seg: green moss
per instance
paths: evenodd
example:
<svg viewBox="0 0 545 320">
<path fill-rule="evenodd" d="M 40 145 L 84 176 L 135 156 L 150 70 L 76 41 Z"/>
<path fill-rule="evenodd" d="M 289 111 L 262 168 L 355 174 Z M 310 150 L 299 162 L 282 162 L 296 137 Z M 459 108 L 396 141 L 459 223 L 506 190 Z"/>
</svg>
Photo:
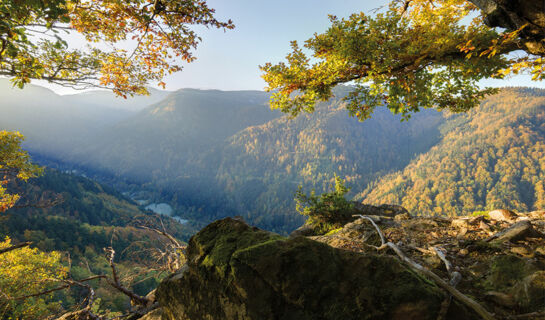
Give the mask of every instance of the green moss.
<svg viewBox="0 0 545 320">
<path fill-rule="evenodd" d="M 394 257 L 374 254 L 363 254 L 337 249 L 304 237 L 286 238 L 248 226 L 240 221 L 225 218 L 208 226 L 190 240 L 187 269 L 182 274 L 168 279 L 158 288 L 158 296 L 168 318 L 173 319 L 182 315 L 188 318 L 211 319 L 296 319 L 300 320 L 323 319 L 400 319 L 407 315 L 412 319 L 435 319 L 445 294 L 432 283 L 411 270 Z M 461 312 L 466 318 L 471 319 L 471 315 Z"/>
<path fill-rule="evenodd" d="M 513 255 L 501 255 L 494 257 L 490 264 L 490 272 L 484 283 L 484 287 L 492 290 L 503 291 L 509 289 L 518 282 L 536 270 L 536 267 L 524 259 Z"/>
<path fill-rule="evenodd" d="M 490 211 L 475 211 L 470 215 L 474 217 L 483 216 L 488 219 L 490 219 L 489 212 Z"/>
<path fill-rule="evenodd" d="M 332 235 L 337 233 L 343 229 L 341 226 L 340 228 L 338 228 L 331 230 L 330 231 L 325 234 L 327 235 Z"/>
</svg>

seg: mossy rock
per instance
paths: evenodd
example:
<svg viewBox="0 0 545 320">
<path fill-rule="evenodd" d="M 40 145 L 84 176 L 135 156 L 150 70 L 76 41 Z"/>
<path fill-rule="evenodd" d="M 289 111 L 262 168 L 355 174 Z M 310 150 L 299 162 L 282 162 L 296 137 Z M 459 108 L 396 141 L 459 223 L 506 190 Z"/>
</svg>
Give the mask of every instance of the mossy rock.
<svg viewBox="0 0 545 320">
<path fill-rule="evenodd" d="M 512 291 L 512 294 L 521 308 L 525 312 L 532 312 L 536 311 L 541 310 L 545 301 L 545 271 L 538 271 L 526 277 L 515 286 Z"/>
<path fill-rule="evenodd" d="M 500 255 L 493 258 L 490 264 L 490 270 L 489 274 L 486 278 L 484 287 L 490 290 L 503 291 L 510 289 L 520 281 L 529 275 L 538 270 L 536 266 L 531 263 L 528 259 L 521 258 L 510 254 Z"/>
<path fill-rule="evenodd" d="M 158 300 L 163 309 L 163 319 L 220 319 L 224 320 L 235 319 L 298 319 L 436 319 L 445 294 L 432 283 L 413 272 L 394 257 L 374 254 L 362 254 L 336 249 L 324 244 L 302 237 L 285 238 L 278 235 L 250 227 L 243 222 L 227 218 L 210 224 L 190 240 L 188 250 L 188 264 L 179 272 L 162 281 L 157 291 Z M 451 320 L 462 315 L 464 319 L 476 318 L 453 302 Z"/>
</svg>

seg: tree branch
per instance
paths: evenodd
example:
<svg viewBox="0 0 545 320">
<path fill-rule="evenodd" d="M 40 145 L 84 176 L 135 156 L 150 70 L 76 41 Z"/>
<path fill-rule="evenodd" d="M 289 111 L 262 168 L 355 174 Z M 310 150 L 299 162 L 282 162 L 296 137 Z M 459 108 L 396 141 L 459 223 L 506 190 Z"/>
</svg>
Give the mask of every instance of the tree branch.
<svg viewBox="0 0 545 320">
<path fill-rule="evenodd" d="M 129 297 L 133 303 L 138 305 L 145 306 L 152 302 L 148 298 L 140 296 L 129 290 L 122 285 L 119 278 L 114 262 L 115 253 L 114 249 L 111 247 L 105 250 L 109 253 L 109 262 L 112 272 L 112 279 L 105 278 L 110 285 Z"/>
<path fill-rule="evenodd" d="M 391 242 L 388 242 L 387 245 L 389 247 L 399 256 L 401 260 L 407 263 L 410 267 L 419 272 L 427 276 L 433 280 L 441 287 L 447 291 L 465 305 L 473 310 L 478 314 L 485 320 L 494 320 L 495 318 L 483 307 L 477 302 L 462 293 L 431 271 L 407 257 L 396 245 Z"/>
<path fill-rule="evenodd" d="M 2 249 L 0 249 L 0 254 L 1 254 L 15 250 L 21 248 L 26 247 L 32 244 L 32 242 L 25 242 L 15 245 Z"/>
<path fill-rule="evenodd" d="M 465 305 L 473 310 L 485 320 L 493 320 L 496 318 L 477 302 L 460 292 L 454 287 L 459 281 L 461 275 L 457 276 L 457 272 L 453 273 L 451 280 L 454 284 L 454 285 L 449 284 L 437 275 L 423 266 L 417 263 L 405 255 L 398 246 L 391 242 L 386 242 L 381 230 L 370 217 L 361 215 L 355 215 L 369 220 L 375 228 L 381 239 L 382 245 L 374 248 L 380 249 L 385 246 L 390 247 L 398 256 L 401 260 L 409 265 L 412 269 L 421 273 L 430 278 Z M 442 261 L 446 261 L 446 258 Z"/>
<path fill-rule="evenodd" d="M 18 297 L 12 298 L 14 300 L 23 300 L 28 298 L 35 297 L 48 294 L 57 291 L 66 289 L 75 285 L 79 285 L 79 283 L 85 282 L 97 279 L 103 279 L 107 277 L 103 275 L 96 275 L 98 276 L 94 276 L 87 278 L 79 280 L 73 280 L 65 285 L 51 289 L 37 293 Z"/>
</svg>

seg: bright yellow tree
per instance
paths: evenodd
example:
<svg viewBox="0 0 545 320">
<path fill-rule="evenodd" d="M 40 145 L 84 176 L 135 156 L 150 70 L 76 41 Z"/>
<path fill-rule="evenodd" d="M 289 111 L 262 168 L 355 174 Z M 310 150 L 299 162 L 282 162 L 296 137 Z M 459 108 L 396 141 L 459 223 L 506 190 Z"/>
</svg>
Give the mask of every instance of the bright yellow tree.
<svg viewBox="0 0 545 320">
<path fill-rule="evenodd" d="M 42 292 L 54 285 L 67 276 L 68 268 L 62 265 L 61 261 L 61 255 L 57 252 L 44 253 L 34 248 L 23 247 L 0 254 L 0 319 L 40 319 L 59 311 L 60 307 L 60 302 L 51 300 L 51 294 L 45 294 L 24 299 L 17 299 L 26 295 L 30 295 Z M 0 250 L 8 248 L 12 246 L 10 238 L 6 238 L 4 242 L 0 242 Z"/>
<path fill-rule="evenodd" d="M 19 132 L 10 132 L 2 130 L 0 133 L 0 213 L 4 212 L 15 204 L 19 198 L 19 195 L 15 194 L 10 194 L 7 189 L 8 184 L 16 179 L 25 181 L 30 178 L 40 175 L 43 172 L 41 168 L 31 163 L 30 158 L 27 152 L 21 149 L 21 143 L 24 138 Z"/>
</svg>

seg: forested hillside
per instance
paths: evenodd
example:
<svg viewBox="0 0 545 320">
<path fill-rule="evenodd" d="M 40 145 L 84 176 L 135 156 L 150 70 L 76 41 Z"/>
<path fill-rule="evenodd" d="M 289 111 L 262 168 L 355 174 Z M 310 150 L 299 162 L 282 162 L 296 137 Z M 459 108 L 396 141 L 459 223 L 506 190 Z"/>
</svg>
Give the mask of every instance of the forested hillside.
<svg viewBox="0 0 545 320">
<path fill-rule="evenodd" d="M 29 84 L 24 91 L 13 87 L 7 79 L 0 79 L 0 114 L 0 128 L 6 130 L 20 131 L 26 136 L 25 148 L 41 154 L 60 158 L 70 153 L 88 139 L 98 134 L 106 127 L 114 124 L 132 115 L 137 111 L 148 105 L 165 97 L 169 93 L 165 91 L 152 90 L 150 96 L 125 99 L 114 96 L 112 92 L 94 91 L 71 95 L 61 96 L 46 88 Z"/>
<path fill-rule="evenodd" d="M 393 115 L 385 108 L 378 108 L 369 120 L 362 122 L 348 116 L 342 97 L 349 91 L 350 87 L 338 87 L 332 100 L 319 104 L 313 114 L 304 114 L 294 118 L 270 111 L 267 104 L 270 95 L 257 91 L 227 91 L 184 89 L 169 94 L 166 98 L 134 114 L 124 111 L 126 116 L 115 118 L 113 113 L 83 124 L 61 112 L 59 118 L 22 128 L 23 135 L 28 133 L 27 141 L 30 151 L 50 165 L 66 169 L 75 168 L 124 192 L 137 193 L 143 191 L 151 202 L 165 202 L 174 207 L 174 213 L 198 226 L 225 216 L 241 215 L 251 223 L 270 230 L 287 232 L 302 224 L 302 218 L 295 213 L 293 198 L 298 185 L 321 192 L 333 181 L 334 174 L 340 175 L 351 189 L 350 195 L 369 203 L 397 203 L 423 215 L 431 214 L 452 215 L 499 207 L 527 210 L 543 206 L 543 103 L 543 91 L 531 89 L 507 89 L 498 95 L 487 98 L 481 107 L 467 114 L 449 114 L 427 109 L 417 113 L 407 122 L 401 122 L 401 117 Z M 54 97 L 50 91 L 33 87 L 36 101 L 51 99 L 52 104 L 62 100 L 64 108 L 68 108 L 62 97 Z M 3 120 L 7 123 L 17 123 L 16 112 L 12 112 Z M 32 108 L 23 116 L 39 121 Z M 43 110 L 57 110 L 50 104 L 44 104 Z M 60 127 L 58 135 L 45 133 Z M 56 153 L 55 144 L 61 145 L 62 152 Z M 66 144 L 64 138 L 73 140 L 73 144 Z M 54 143 L 44 143 L 45 136 Z"/>
<path fill-rule="evenodd" d="M 414 214 L 423 215 L 446 215 L 451 216 L 469 214 L 475 211 L 502 208 L 524 211 L 543 209 L 545 205 L 545 91 L 537 89 L 515 88 L 504 89 L 501 93 L 488 98 L 477 108 L 466 114 L 446 115 L 446 121 L 440 128 L 443 136 L 440 142 L 428 152 L 416 158 L 404 169 L 377 180 L 358 196 L 366 203 L 389 203 L 402 205 Z"/>
<path fill-rule="evenodd" d="M 315 188 L 318 193 L 326 190 L 333 181 L 335 173 L 344 178 L 352 189 L 352 194 L 361 190 L 370 182 L 393 170 L 403 168 L 415 155 L 426 151 L 439 140 L 438 125 L 443 121 L 441 114 L 435 111 L 424 111 L 416 115 L 409 122 L 401 122 L 401 116 L 394 116 L 384 108 L 378 109 L 370 120 L 361 122 L 349 117 L 342 98 L 346 93 L 346 87 L 336 88 L 336 98 L 326 103 L 319 104 L 313 114 L 299 115 L 295 120 L 285 116 L 261 125 L 248 128 L 231 137 L 222 150 L 221 163 L 217 177 L 229 196 L 236 211 L 250 221 L 278 231 L 295 228 L 302 223 L 302 217 L 295 213 L 294 194 L 300 184 L 307 190 Z"/>
<path fill-rule="evenodd" d="M 261 227 L 282 232 L 293 229 L 302 223 L 301 217 L 295 214 L 293 197 L 298 185 L 323 191 L 332 180 L 334 173 L 341 174 L 355 190 L 362 190 L 368 182 L 392 170 L 403 168 L 415 154 L 426 151 L 437 141 L 439 134 L 437 127 L 443 118 L 435 111 L 423 112 L 414 116 L 411 122 L 400 123 L 401 117 L 394 116 L 384 108 L 376 111 L 374 119 L 361 123 L 347 115 L 342 99 L 349 87 L 339 87 L 336 91 L 337 98 L 317 106 L 316 113 L 292 119 L 269 110 L 267 104 L 269 94 L 253 91 L 230 92 L 197 90 L 181 90 L 134 116 L 115 125 L 77 150 L 71 161 L 91 169 L 113 174 L 135 183 L 144 184 L 162 195 L 163 199 L 177 206 L 177 212 L 185 218 L 206 222 L 229 215 L 239 215 Z"/>
<path fill-rule="evenodd" d="M 70 275 L 75 279 L 82 279 L 97 275 L 109 275 L 111 271 L 104 248 L 113 247 L 116 253 L 115 263 L 122 279 L 127 279 L 125 283 L 138 294 L 144 295 L 157 286 L 163 275 L 157 269 L 163 262 L 155 256 L 154 248 L 162 249 L 163 239 L 154 233 L 140 228 L 142 226 L 161 228 L 165 227 L 168 232 L 177 237 L 187 239 L 191 231 L 171 219 L 162 217 L 162 224 L 156 214 L 142 211 L 137 205 L 114 190 L 85 178 L 59 172 L 55 170 L 46 170 L 45 175 L 14 187 L 22 196 L 16 207 L 9 210 L 0 217 L 0 239 L 8 236 L 15 242 L 32 241 L 32 246 L 46 252 L 57 251 L 64 252 L 63 263 L 70 266 Z M 96 280 L 91 284 L 96 287 L 101 309 L 116 311 L 126 310 L 129 306 L 129 299 L 103 281 Z M 51 298 L 55 301 L 63 301 L 62 307 L 67 309 L 80 302 L 81 290 L 75 289 L 58 292 Z"/>
</svg>

